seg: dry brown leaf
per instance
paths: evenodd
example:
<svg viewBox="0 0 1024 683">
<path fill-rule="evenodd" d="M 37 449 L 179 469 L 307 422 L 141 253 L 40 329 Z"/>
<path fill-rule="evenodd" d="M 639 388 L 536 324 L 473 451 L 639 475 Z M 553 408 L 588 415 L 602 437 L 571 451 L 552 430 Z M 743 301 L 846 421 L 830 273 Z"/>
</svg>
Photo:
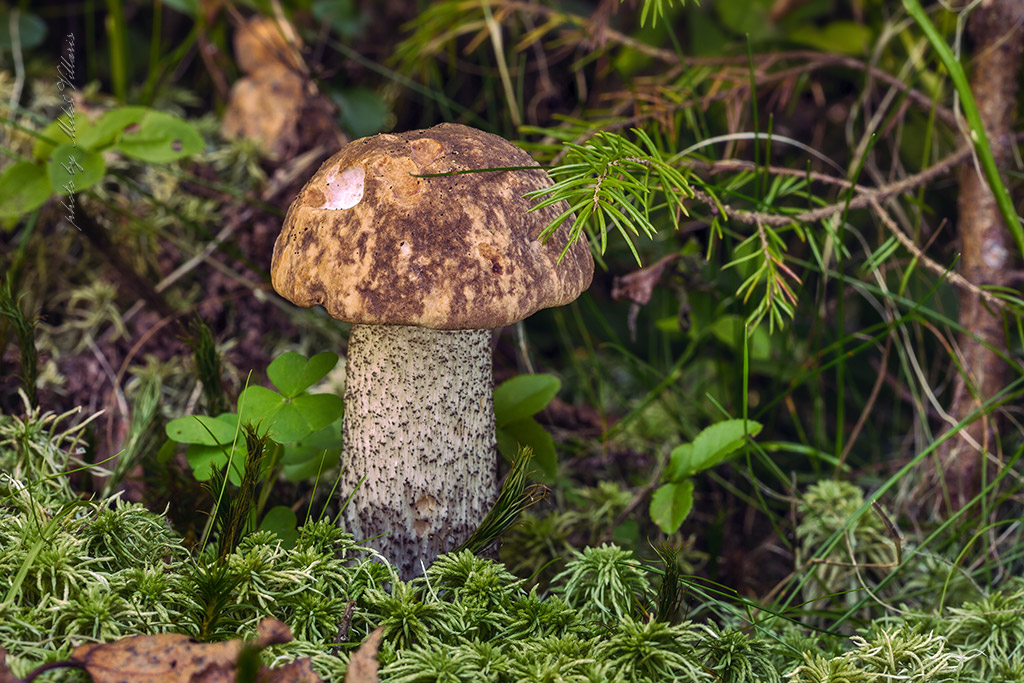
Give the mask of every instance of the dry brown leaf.
<svg viewBox="0 0 1024 683">
<path fill-rule="evenodd" d="M 262 667 L 257 678 L 258 683 L 322 683 L 322 678 L 313 670 L 310 658 L 306 657 L 294 660 L 280 667 L 269 669 Z"/>
<path fill-rule="evenodd" d="M 335 121 L 336 108 L 328 98 L 315 93 L 306 79 L 298 72 L 278 64 L 273 64 L 237 81 L 232 86 L 228 105 L 221 126 L 221 134 L 228 139 L 247 138 L 258 142 L 262 148 L 281 160 L 287 160 L 304 150 L 326 143 L 332 153 L 345 144 L 348 140 Z"/>
<path fill-rule="evenodd" d="M 651 265 L 623 276 L 614 278 L 611 293 L 613 300 L 627 299 L 632 302 L 641 305 L 645 305 L 650 301 L 654 287 L 660 279 L 664 271 L 671 262 L 680 257 L 680 253 L 672 253 L 660 259 Z"/>
<path fill-rule="evenodd" d="M 184 634 L 160 634 L 156 635 L 128 637 L 111 643 L 83 645 L 75 649 L 67 663 L 51 663 L 46 667 L 55 669 L 54 664 L 85 669 L 96 683 L 121 683 L 128 681 L 135 683 L 235 683 L 239 656 L 246 644 L 242 639 L 213 643 L 204 643 Z M 262 683 L 318 683 L 323 680 L 312 670 L 310 659 L 302 658 L 274 670 L 261 665 L 257 679 Z M 278 620 L 269 618 L 260 622 L 257 648 L 290 641 L 292 636 L 287 626 Z M 0 683 L 5 683 L 1 676 Z"/>
<path fill-rule="evenodd" d="M 628 299 L 631 303 L 627 323 L 632 342 L 636 340 L 636 320 L 641 306 L 645 305 L 650 301 L 655 285 L 659 282 L 664 271 L 670 263 L 681 256 L 679 253 L 672 253 L 660 259 L 650 266 L 613 279 L 611 295 L 613 300 Z"/>
<path fill-rule="evenodd" d="M 287 624 L 279 620 L 272 618 L 264 618 L 257 627 L 257 637 L 256 646 L 261 649 L 273 645 L 286 643 L 291 641 L 293 637 Z"/>
<path fill-rule="evenodd" d="M 380 626 L 371 633 L 350 659 L 345 678 L 345 683 L 378 683 L 378 671 L 379 665 L 377 654 L 383 631 L 383 626 Z"/>
<path fill-rule="evenodd" d="M 159 634 L 150 636 L 135 636 L 104 644 L 87 644 L 74 649 L 71 660 L 89 673 L 95 683 L 117 683 L 128 680 L 138 683 L 185 683 L 196 681 L 211 683 L 234 681 L 237 657 L 243 646 L 242 639 L 213 643 L 204 643 L 184 634 Z"/>
<path fill-rule="evenodd" d="M 229 139 L 242 137 L 258 141 L 264 149 L 278 151 L 285 143 L 284 138 L 289 136 L 298 118 L 307 95 L 303 78 L 297 73 L 285 66 L 276 64 L 262 69 L 252 76 L 241 79 L 232 86 L 230 100 L 222 122 L 222 134 Z"/>
</svg>

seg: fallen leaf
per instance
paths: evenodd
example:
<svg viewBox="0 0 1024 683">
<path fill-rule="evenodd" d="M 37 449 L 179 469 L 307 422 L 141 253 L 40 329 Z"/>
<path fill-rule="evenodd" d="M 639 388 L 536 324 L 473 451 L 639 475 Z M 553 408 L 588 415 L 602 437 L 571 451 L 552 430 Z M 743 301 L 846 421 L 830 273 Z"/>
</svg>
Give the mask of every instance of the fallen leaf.
<svg viewBox="0 0 1024 683">
<path fill-rule="evenodd" d="M 156 635 L 128 637 L 111 643 L 82 645 L 72 652 L 71 661 L 88 672 L 95 683 L 116 683 L 127 680 L 137 683 L 188 683 L 193 681 L 206 683 L 229 682 L 234 681 L 237 658 L 243 647 L 242 639 L 215 643 L 205 643 L 184 634 L 160 634 Z"/>
<path fill-rule="evenodd" d="M 345 678 L 345 683 L 377 683 L 379 663 L 377 657 L 378 650 L 384 627 L 380 626 L 371 633 L 350 659 Z"/>
<path fill-rule="evenodd" d="M 612 298 L 617 301 L 625 298 L 634 303 L 641 305 L 645 305 L 650 301 L 654 287 L 660 279 L 664 271 L 670 263 L 681 256 L 678 252 L 666 256 L 649 266 L 620 277 L 614 277 L 611 294 Z"/>
<path fill-rule="evenodd" d="M 241 639 L 211 643 L 203 642 L 184 634 L 158 634 L 154 635 L 128 637 L 111 643 L 82 645 L 74 649 L 70 659 L 65 662 L 54 662 L 43 666 L 50 668 L 61 666 L 85 669 L 95 683 L 121 683 L 128 681 L 135 683 L 235 683 L 239 656 L 248 645 Z M 276 669 L 270 669 L 265 666 L 259 668 L 257 679 L 260 683 L 319 683 L 323 680 L 314 672 L 308 658 L 296 660 Z M 277 619 L 263 619 L 258 628 L 257 648 L 290 641 L 292 636 L 287 626 Z"/>
<path fill-rule="evenodd" d="M 322 678 L 313 670 L 310 658 L 304 657 L 292 661 L 282 666 L 272 669 L 262 667 L 257 679 L 258 683 L 322 683 Z"/>
<path fill-rule="evenodd" d="M 286 643 L 291 641 L 293 637 L 287 625 L 279 620 L 271 618 L 266 618 L 261 621 L 257 627 L 257 637 L 256 646 L 261 649 L 273 645 Z"/>
<path fill-rule="evenodd" d="M 222 124 L 222 134 L 229 139 L 242 137 L 258 141 L 265 150 L 277 150 L 283 146 L 284 140 L 292 131 L 301 111 L 307 95 L 303 76 L 284 65 L 272 64 L 249 76 L 236 81 L 231 89 L 230 99 Z"/>
<path fill-rule="evenodd" d="M 627 323 L 632 342 L 636 340 L 636 322 L 640 307 L 647 304 L 650 300 L 655 286 L 659 281 L 664 271 L 670 263 L 681 256 L 678 252 L 666 256 L 649 266 L 620 277 L 613 278 L 611 294 L 613 300 L 628 299 L 631 303 Z"/>
</svg>

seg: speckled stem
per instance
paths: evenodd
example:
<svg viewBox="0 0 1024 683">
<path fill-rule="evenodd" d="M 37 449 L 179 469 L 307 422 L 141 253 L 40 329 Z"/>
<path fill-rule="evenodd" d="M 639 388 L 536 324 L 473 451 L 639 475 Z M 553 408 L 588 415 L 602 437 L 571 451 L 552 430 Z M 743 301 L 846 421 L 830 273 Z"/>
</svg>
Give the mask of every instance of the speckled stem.
<svg viewBox="0 0 1024 683">
<path fill-rule="evenodd" d="M 360 540 L 387 534 L 368 542 L 397 566 L 403 580 L 421 574 L 435 557 L 463 542 L 482 520 L 497 494 L 495 423 L 493 401 L 490 330 L 436 330 L 411 326 L 353 325 L 347 355 L 341 495 L 343 502 L 366 476 L 344 513 L 346 528 Z"/>
</svg>

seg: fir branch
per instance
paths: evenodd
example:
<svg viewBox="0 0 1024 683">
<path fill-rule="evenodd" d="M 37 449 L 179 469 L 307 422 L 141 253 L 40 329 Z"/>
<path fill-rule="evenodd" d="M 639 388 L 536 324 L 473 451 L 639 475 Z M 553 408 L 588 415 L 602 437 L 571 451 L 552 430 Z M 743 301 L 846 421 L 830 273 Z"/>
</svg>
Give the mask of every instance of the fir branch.
<svg viewBox="0 0 1024 683">
<path fill-rule="evenodd" d="M 452 555 L 467 549 L 477 555 L 488 548 L 495 540 L 516 523 L 521 512 L 541 499 L 543 495 L 543 486 L 536 485 L 526 488 L 526 480 L 533 454 L 531 448 L 522 446 L 503 484 L 497 500 L 482 522 L 466 541 L 452 551 Z"/>
<path fill-rule="evenodd" d="M 674 227 L 679 228 L 679 215 L 689 215 L 682 200 L 695 196 L 684 174 L 664 159 L 659 149 L 646 133 L 638 129 L 632 130 L 644 147 L 614 133 L 600 132 L 584 145 L 564 143 L 569 150 L 564 163 L 549 170 L 549 174 L 557 181 L 553 186 L 526 194 L 528 198 L 541 200 L 531 209 L 536 210 L 565 201 L 570 206 L 540 234 L 543 241 L 575 213 L 568 240 L 559 260 L 587 229 L 598 241 L 597 251 L 602 255 L 607 247 L 607 235 L 610 222 L 626 241 L 638 264 L 643 265 L 630 235 L 637 236 L 642 232 L 650 239 L 656 231 L 650 218 L 653 197 L 659 192 L 663 195 Z"/>
</svg>

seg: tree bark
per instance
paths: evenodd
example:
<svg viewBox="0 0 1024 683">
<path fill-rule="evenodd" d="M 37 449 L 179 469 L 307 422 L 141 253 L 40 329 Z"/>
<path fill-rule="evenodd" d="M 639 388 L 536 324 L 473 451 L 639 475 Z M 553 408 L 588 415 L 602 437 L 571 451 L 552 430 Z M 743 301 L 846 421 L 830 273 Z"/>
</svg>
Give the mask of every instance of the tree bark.
<svg viewBox="0 0 1024 683">
<path fill-rule="evenodd" d="M 1021 0 L 987 0 L 970 15 L 966 26 L 974 45 L 974 57 L 970 70 L 970 84 L 997 164 L 1003 168 L 1012 162 L 1013 132 L 1016 105 L 1017 73 L 1024 43 L 1024 6 Z M 1014 260 L 1014 245 L 989 186 L 977 165 L 969 162 L 962 166 L 959 175 L 960 192 L 958 202 L 961 249 L 960 273 L 975 285 L 1003 285 Z M 959 299 L 959 320 L 964 329 L 958 339 L 962 366 L 954 381 L 949 414 L 958 421 L 967 417 L 1006 385 L 1008 368 L 1002 359 L 986 345 L 999 349 L 1006 347 L 1000 314 L 987 308 L 982 300 L 962 289 Z M 941 459 L 952 506 L 958 510 L 979 492 L 987 452 L 992 453 L 997 425 L 996 414 L 990 411 L 965 426 L 964 431 L 947 441 Z"/>
<path fill-rule="evenodd" d="M 340 493 L 342 502 L 353 496 L 344 513 L 346 529 L 394 563 L 404 581 L 415 577 L 438 556 L 465 541 L 483 519 L 497 495 L 497 458 L 493 396 L 490 330 L 436 330 L 412 326 L 380 325 L 354 325 L 350 333 L 346 370 L 344 441 Z"/>
</svg>

